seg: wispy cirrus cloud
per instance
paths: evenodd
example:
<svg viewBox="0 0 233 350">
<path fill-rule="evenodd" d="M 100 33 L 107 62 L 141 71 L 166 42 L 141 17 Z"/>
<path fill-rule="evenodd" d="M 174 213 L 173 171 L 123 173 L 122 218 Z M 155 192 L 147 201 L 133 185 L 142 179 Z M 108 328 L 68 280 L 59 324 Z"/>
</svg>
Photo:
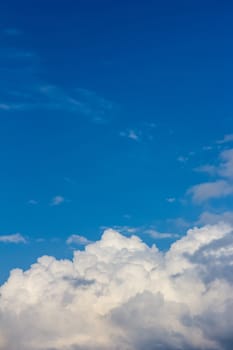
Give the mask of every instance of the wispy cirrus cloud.
<svg viewBox="0 0 233 350">
<path fill-rule="evenodd" d="M 154 123 L 144 122 L 139 123 L 138 121 L 137 125 L 131 128 L 126 128 L 126 129 L 119 132 L 119 136 L 136 142 L 147 141 L 153 141 L 154 137 L 155 128 L 158 126 Z"/>
<path fill-rule="evenodd" d="M 17 234 L 4 235 L 0 235 L 0 243 L 11 243 L 13 244 L 26 243 L 26 239 L 19 233 L 15 233 Z"/>
<path fill-rule="evenodd" d="M 177 161 L 181 163 L 186 163 L 189 159 L 189 157 L 185 156 L 178 156 Z"/>
<path fill-rule="evenodd" d="M 63 196 L 59 195 L 56 196 L 51 199 L 50 205 L 53 206 L 58 206 L 65 202 L 65 198 Z"/>
<path fill-rule="evenodd" d="M 216 175 L 216 166 L 207 164 L 206 165 L 200 166 L 194 169 L 197 172 L 206 173 L 210 175 Z"/>
<path fill-rule="evenodd" d="M 164 232 L 160 232 L 154 229 L 148 229 L 144 231 L 144 233 L 149 235 L 152 238 L 161 240 L 162 239 L 176 239 L 180 237 L 180 235 L 179 234 Z"/>
<path fill-rule="evenodd" d="M 217 170 L 219 175 L 223 177 L 229 178 L 233 179 L 233 149 L 227 149 L 229 150 L 224 150 L 220 155 L 220 164 Z"/>
<path fill-rule="evenodd" d="M 172 228 L 183 232 L 183 230 L 188 228 L 192 227 L 193 223 L 182 217 L 176 217 L 178 218 L 167 219 L 166 222 L 169 226 L 169 227 L 173 227 Z"/>
<path fill-rule="evenodd" d="M 141 229 L 141 227 L 132 227 L 128 225 L 116 225 L 112 227 L 115 230 L 123 234 L 129 234 L 129 235 L 138 233 Z M 110 228 L 111 227 L 104 226 L 103 227 L 102 225 L 101 230 L 105 230 Z"/>
<path fill-rule="evenodd" d="M 91 241 L 85 237 L 80 235 L 74 234 L 70 235 L 66 241 L 67 244 L 70 245 L 84 245 L 84 246 L 91 243 Z"/>
<path fill-rule="evenodd" d="M 121 131 L 120 134 L 121 137 L 124 137 L 130 139 L 134 141 L 139 141 L 140 139 L 140 135 L 141 133 L 133 129 L 132 129 L 125 131 Z"/>
<path fill-rule="evenodd" d="M 208 181 L 195 185 L 188 189 L 187 194 L 191 195 L 194 202 L 200 203 L 216 198 L 223 198 L 233 194 L 233 149 L 228 149 L 221 152 L 218 157 L 218 161 L 214 164 L 207 164 L 194 169 L 196 171 L 202 172 L 212 176 L 215 176 L 215 180 Z"/>
<path fill-rule="evenodd" d="M 188 190 L 187 193 L 191 195 L 194 202 L 197 203 L 201 203 L 211 199 L 218 198 L 222 198 L 227 196 L 233 194 L 233 184 L 226 182 L 228 181 L 222 180 L 218 180 L 213 182 L 208 182 L 202 183 L 195 185 Z"/>
<path fill-rule="evenodd" d="M 216 143 L 219 144 L 226 144 L 232 142 L 233 142 L 233 134 L 228 134 L 224 135 L 223 139 L 217 141 Z"/>
<path fill-rule="evenodd" d="M 35 52 L 23 49 L 8 48 L 0 49 L 0 63 L 1 69 L 0 96 L 0 112 L 25 111 L 38 110 L 57 111 L 61 111 L 86 117 L 88 120 L 98 124 L 108 122 L 112 117 L 116 105 L 109 100 L 103 97 L 96 92 L 89 89 L 77 87 L 78 88 L 69 88 L 48 83 L 41 79 L 39 73 L 41 69 L 40 57 Z"/>
<path fill-rule="evenodd" d="M 55 110 L 64 110 L 68 112 L 75 113 L 79 113 L 90 118 L 94 122 L 98 123 L 106 121 L 104 119 L 109 117 L 113 109 L 113 103 L 104 98 L 99 96 L 96 92 L 86 89 L 80 88 L 74 89 L 68 92 L 61 88 L 57 86 L 53 85 L 39 85 L 36 90 L 38 102 L 34 107 L 41 108 L 45 108 Z M 33 104 L 29 107 L 33 109 Z"/>
<path fill-rule="evenodd" d="M 228 149 L 221 152 L 218 158 L 218 163 L 214 165 L 208 164 L 199 167 L 194 170 L 205 173 L 212 175 L 216 175 L 217 176 L 227 178 L 233 178 L 233 149 Z"/>
<path fill-rule="evenodd" d="M 9 28 L 4 28 L 2 32 L 6 35 L 9 36 L 15 37 L 20 36 L 23 34 L 22 30 L 19 29 L 14 27 L 7 27 Z"/>
<path fill-rule="evenodd" d="M 124 226 L 117 225 L 119 226 L 113 226 L 112 228 L 117 231 L 123 234 L 128 235 L 133 235 L 137 234 L 138 235 L 149 236 L 154 239 L 158 240 L 169 239 L 175 239 L 181 236 L 177 235 L 179 234 L 158 231 L 154 226 L 145 226 L 133 227 L 126 225 L 122 225 Z M 110 229 L 107 227 L 102 225 L 101 229 Z"/>
<path fill-rule="evenodd" d="M 166 201 L 169 203 L 173 203 L 177 200 L 176 199 L 175 197 L 170 197 L 166 198 Z"/>
<path fill-rule="evenodd" d="M 11 104 L 1 103 L 0 104 L 0 110 L 7 111 L 11 110 L 12 108 Z"/>
<path fill-rule="evenodd" d="M 0 106 L 0 110 L 7 112 L 10 111 L 16 111 L 39 110 L 64 111 L 69 113 L 82 115 L 88 117 L 89 120 L 95 123 L 103 123 L 109 120 L 112 113 L 113 107 L 112 103 L 99 96 L 94 92 L 81 89 L 77 89 L 68 92 L 58 86 L 50 85 L 40 85 L 34 84 L 29 87 L 18 90 L 13 92 L 9 90 L 7 94 L 7 102 L 1 100 Z"/>
<path fill-rule="evenodd" d="M 219 222 L 223 222 L 231 224 L 233 224 L 233 211 L 224 211 L 220 212 L 212 211 L 203 211 L 196 222 L 196 224 L 201 225 L 214 224 L 218 224 Z"/>
</svg>

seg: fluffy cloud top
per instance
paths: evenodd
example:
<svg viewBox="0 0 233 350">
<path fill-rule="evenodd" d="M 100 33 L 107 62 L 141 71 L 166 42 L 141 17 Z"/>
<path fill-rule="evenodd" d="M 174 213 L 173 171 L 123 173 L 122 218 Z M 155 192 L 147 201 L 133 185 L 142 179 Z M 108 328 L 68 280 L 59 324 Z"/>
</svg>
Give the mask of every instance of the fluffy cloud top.
<svg viewBox="0 0 233 350">
<path fill-rule="evenodd" d="M 233 349 L 233 238 L 231 225 L 221 223 L 216 225 L 189 230 L 185 236 L 174 243 L 167 253 L 159 251 L 155 246 L 149 247 L 136 236 L 126 237 L 111 229 L 105 231 L 100 241 L 87 245 L 84 251 L 75 251 L 73 261 L 57 260 L 53 257 L 43 256 L 27 271 L 13 270 L 8 280 L 0 289 L 0 349 L 5 350 L 119 350 L 138 350 L 217 349 Z"/>
</svg>

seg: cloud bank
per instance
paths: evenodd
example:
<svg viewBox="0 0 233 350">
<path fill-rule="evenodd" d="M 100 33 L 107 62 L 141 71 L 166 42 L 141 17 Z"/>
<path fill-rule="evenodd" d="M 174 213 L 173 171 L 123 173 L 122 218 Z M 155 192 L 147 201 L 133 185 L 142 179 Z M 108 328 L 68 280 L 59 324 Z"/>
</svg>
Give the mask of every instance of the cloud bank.
<svg viewBox="0 0 233 350">
<path fill-rule="evenodd" d="M 53 257 L 43 256 L 28 270 L 24 272 L 18 269 L 13 270 L 8 280 L 0 289 L 0 349 L 5 350 L 119 350 L 173 350 L 218 349 L 231 350 L 233 343 L 233 227 L 229 224 L 219 223 L 189 230 L 185 236 L 175 242 L 167 252 L 160 252 L 156 246 L 149 247 L 136 236 L 126 237 L 111 229 L 105 231 L 100 241 L 87 245 L 84 251 L 75 251 L 73 260 L 57 260 Z"/>
</svg>

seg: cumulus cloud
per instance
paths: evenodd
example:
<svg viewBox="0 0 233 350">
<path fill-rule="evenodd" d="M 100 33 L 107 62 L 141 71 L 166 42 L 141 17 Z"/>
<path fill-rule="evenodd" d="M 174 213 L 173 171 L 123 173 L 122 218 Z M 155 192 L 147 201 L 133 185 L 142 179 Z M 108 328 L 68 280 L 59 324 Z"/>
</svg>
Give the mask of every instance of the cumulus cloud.
<svg viewBox="0 0 233 350">
<path fill-rule="evenodd" d="M 5 235 L 0 235 L 0 243 L 12 243 L 16 244 L 21 243 L 26 243 L 26 239 L 19 233 L 15 233 L 17 234 Z"/>
<path fill-rule="evenodd" d="M 53 257 L 43 256 L 27 271 L 16 269 L 12 271 L 8 280 L 0 289 L 0 346 L 1 350 L 126 350 L 152 350 L 156 349 L 169 350 L 195 350 L 200 349 L 231 350 L 233 342 L 233 244 L 232 225 L 220 223 L 216 225 L 189 230 L 185 236 L 175 242 L 167 252 L 160 252 L 155 245 L 149 247 L 136 236 L 126 237 L 111 229 L 105 231 L 100 241 L 87 245 L 84 251 L 75 251 L 73 260 L 57 260 Z"/>
</svg>

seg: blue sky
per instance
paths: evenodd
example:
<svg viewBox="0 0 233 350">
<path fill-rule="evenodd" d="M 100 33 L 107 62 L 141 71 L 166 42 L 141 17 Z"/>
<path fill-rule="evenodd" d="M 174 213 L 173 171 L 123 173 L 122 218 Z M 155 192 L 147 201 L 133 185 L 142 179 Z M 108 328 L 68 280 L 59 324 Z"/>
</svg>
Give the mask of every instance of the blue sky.
<svg viewBox="0 0 233 350">
<path fill-rule="evenodd" d="M 39 255 L 48 254 L 61 258 L 71 256 L 73 248 L 100 238 L 105 227 L 113 227 L 126 234 L 136 233 L 149 244 L 155 243 L 164 250 L 189 227 L 215 220 L 218 215 L 231 216 L 233 202 L 231 170 L 233 156 L 230 152 L 233 145 L 232 84 L 232 4 L 227 1 L 167 1 L 159 3 L 155 1 L 80 1 L 46 1 L 10 1 L 0 4 L 0 162 L 1 166 L 0 197 L 1 226 L 0 237 L 0 261 L 2 265 L 0 279 L 4 279 L 12 267 L 28 267 Z M 66 243 L 71 235 L 77 239 Z"/>
</svg>

